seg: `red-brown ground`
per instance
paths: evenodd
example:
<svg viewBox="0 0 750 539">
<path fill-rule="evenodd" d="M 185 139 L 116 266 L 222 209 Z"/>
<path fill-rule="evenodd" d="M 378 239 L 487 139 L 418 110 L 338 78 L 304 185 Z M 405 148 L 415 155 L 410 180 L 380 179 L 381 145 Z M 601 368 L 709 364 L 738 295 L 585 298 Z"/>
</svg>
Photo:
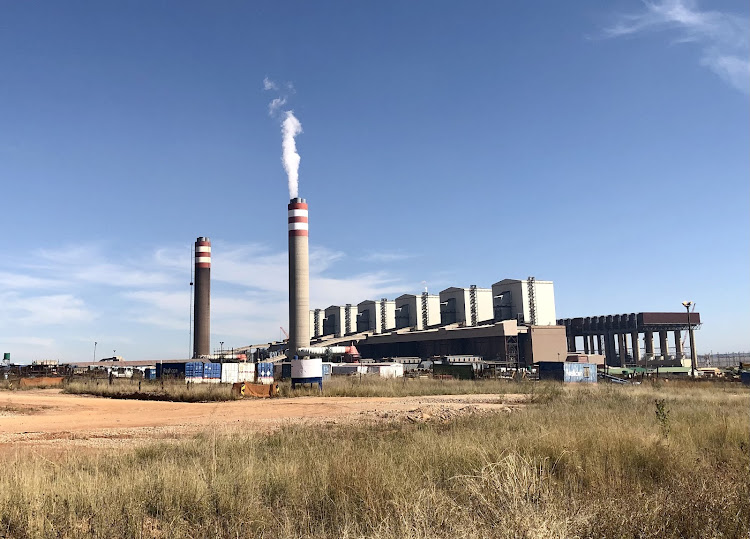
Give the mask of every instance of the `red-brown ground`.
<svg viewBox="0 0 750 539">
<path fill-rule="evenodd" d="M 462 395 L 406 397 L 308 397 L 265 399 L 249 399 L 225 402 L 194 403 L 124 400 L 65 394 L 56 389 L 0 392 L 0 447 L 6 450 L 21 447 L 55 446 L 61 448 L 73 446 L 94 447 L 119 446 L 151 440 L 179 438 L 209 428 L 269 431 L 285 424 L 308 424 L 374 420 L 439 421 L 459 414 L 509 411 L 524 401 L 524 395 L 504 395 L 501 400 L 498 395 Z"/>
</svg>

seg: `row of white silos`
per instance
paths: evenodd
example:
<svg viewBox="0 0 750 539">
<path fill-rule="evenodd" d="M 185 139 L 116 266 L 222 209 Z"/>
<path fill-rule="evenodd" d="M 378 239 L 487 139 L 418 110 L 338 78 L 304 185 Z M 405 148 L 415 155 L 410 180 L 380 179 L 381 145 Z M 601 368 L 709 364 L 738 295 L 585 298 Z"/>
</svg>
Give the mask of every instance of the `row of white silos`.
<svg viewBox="0 0 750 539">
<path fill-rule="evenodd" d="M 310 333 L 312 337 L 333 336 L 343 336 L 368 331 L 377 334 L 404 328 L 411 328 L 418 331 L 432 327 L 451 324 L 475 325 L 491 321 L 512 320 L 533 325 L 556 325 L 553 282 L 530 278 L 525 280 L 507 279 L 494 283 L 490 289 L 473 286 L 468 288 L 451 287 L 441 291 L 439 295 L 424 293 L 419 295 L 405 294 L 393 300 L 366 300 L 356 305 L 332 306 L 325 309 L 310 310 Z"/>
</svg>

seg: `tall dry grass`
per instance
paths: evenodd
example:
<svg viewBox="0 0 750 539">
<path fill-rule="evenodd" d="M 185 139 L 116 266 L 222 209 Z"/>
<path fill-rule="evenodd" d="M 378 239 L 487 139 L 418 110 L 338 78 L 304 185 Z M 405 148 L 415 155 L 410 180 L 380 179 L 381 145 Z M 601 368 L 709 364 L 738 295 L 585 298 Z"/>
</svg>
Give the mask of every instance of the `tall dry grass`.
<svg viewBox="0 0 750 539">
<path fill-rule="evenodd" d="M 303 387 L 299 386 L 292 391 L 290 381 L 280 382 L 280 397 L 291 397 L 317 395 L 336 397 L 396 397 L 426 395 L 443 395 L 493 393 L 533 393 L 538 386 L 531 382 L 516 383 L 503 380 L 443 380 L 428 378 L 415 378 L 385 379 L 375 376 L 367 375 L 362 377 L 352 376 L 336 376 L 324 382 L 322 394 L 316 385 Z M 189 386 L 183 381 L 176 380 L 164 381 L 146 381 L 123 379 L 114 379 L 110 385 L 108 379 L 94 379 L 80 378 L 65 383 L 64 392 L 75 394 L 87 394 L 105 397 L 127 399 L 166 400 L 185 402 L 218 401 L 235 399 L 228 384 L 193 384 Z"/>
<path fill-rule="evenodd" d="M 63 393 L 78 394 L 85 394 L 110 398 L 150 400 L 164 400 L 180 402 L 198 402 L 234 400 L 239 397 L 232 394 L 231 385 L 225 384 L 186 384 L 184 380 L 151 381 L 126 379 L 113 379 L 111 383 L 106 379 L 99 379 L 81 378 L 66 382 L 63 388 Z"/>
<path fill-rule="evenodd" d="M 310 386 L 298 386 L 292 391 L 290 381 L 280 382 L 279 387 L 281 396 L 301 396 L 318 395 L 336 397 L 395 397 L 433 395 L 477 394 L 494 393 L 526 393 L 534 391 L 534 382 L 523 382 L 519 383 L 498 379 L 456 380 L 442 380 L 429 377 L 421 378 L 406 378 L 386 379 L 373 375 L 361 376 L 335 376 L 324 382 L 322 394 L 316 385 Z"/>
<path fill-rule="evenodd" d="M 53 460 L 21 448 L 3 455 L 0 479 L 0 533 L 10 537 L 473 537 L 747 537 L 750 530 L 749 392 L 739 387 L 705 385 L 685 387 L 624 386 L 554 387 L 519 413 L 464 417 L 445 424 L 380 423 L 375 425 L 290 426 L 270 435 L 209 431 L 187 441 L 155 444 L 133 450 L 85 455 L 71 451 Z M 662 419 L 657 416 L 656 400 L 664 402 Z M 665 415 L 670 427 L 666 436 L 662 425 Z"/>
</svg>

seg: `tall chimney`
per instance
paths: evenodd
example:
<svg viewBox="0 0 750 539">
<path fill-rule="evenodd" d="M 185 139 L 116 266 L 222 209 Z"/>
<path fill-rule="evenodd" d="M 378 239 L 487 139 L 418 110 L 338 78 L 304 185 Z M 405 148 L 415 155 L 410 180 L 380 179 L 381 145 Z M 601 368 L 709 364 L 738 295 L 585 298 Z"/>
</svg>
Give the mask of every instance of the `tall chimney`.
<svg viewBox="0 0 750 539">
<path fill-rule="evenodd" d="M 289 262 L 289 322 L 290 332 L 288 357 L 292 358 L 296 355 L 299 348 L 310 346 L 309 325 L 309 260 L 308 237 L 308 206 L 304 198 L 292 198 L 288 206 Z"/>
<path fill-rule="evenodd" d="M 194 326 L 193 357 L 197 358 L 201 356 L 210 354 L 210 286 L 211 246 L 210 239 L 206 237 L 198 237 L 195 243 L 194 311 Z"/>
</svg>

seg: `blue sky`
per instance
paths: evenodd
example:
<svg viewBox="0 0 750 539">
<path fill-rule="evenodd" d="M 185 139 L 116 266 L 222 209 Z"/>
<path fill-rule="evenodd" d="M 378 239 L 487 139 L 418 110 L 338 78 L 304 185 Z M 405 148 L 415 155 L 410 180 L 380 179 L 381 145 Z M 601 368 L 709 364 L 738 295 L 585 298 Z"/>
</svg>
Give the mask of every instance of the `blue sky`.
<svg viewBox="0 0 750 539">
<path fill-rule="evenodd" d="M 530 276 L 554 281 L 558 317 L 679 309 L 681 300 L 694 300 L 705 321 L 697 339 L 699 353 L 750 349 L 748 98 L 748 7 L 746 2 L 631 1 L 591 2 L 193 2 L 189 1 L 81 2 L 4 2 L 0 7 L 0 206 L 5 244 L 0 272 L 0 349 L 19 361 L 42 359 L 83 360 L 115 350 L 130 359 L 186 356 L 189 346 L 190 251 L 196 236 L 208 235 L 213 241 L 212 346 L 237 346 L 279 338 L 279 326 L 287 326 L 286 227 L 287 179 L 281 164 L 280 115 L 269 115 L 269 103 L 283 94 L 300 123 L 300 194 L 310 202 L 312 265 L 311 304 L 319 307 L 420 291 L 426 282 L 430 291 Z M 264 90 L 263 78 L 274 81 L 280 90 Z"/>
</svg>

